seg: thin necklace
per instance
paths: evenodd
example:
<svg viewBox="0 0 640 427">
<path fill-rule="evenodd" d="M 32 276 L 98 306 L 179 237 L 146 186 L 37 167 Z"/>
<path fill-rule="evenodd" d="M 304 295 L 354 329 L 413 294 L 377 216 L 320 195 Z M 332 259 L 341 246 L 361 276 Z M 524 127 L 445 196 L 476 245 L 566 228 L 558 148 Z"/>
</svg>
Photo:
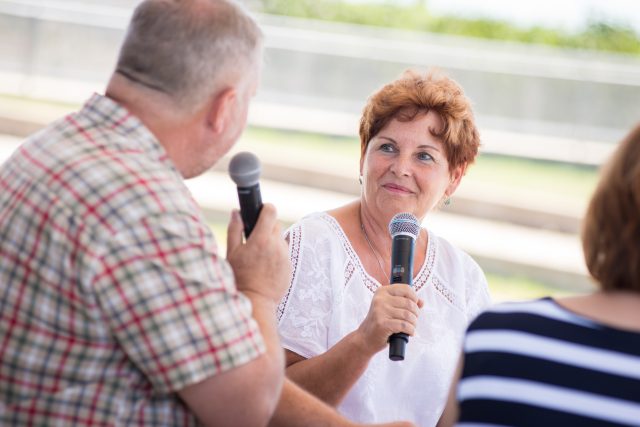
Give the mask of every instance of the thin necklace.
<svg viewBox="0 0 640 427">
<path fill-rule="evenodd" d="M 376 260 L 378 264 L 379 268 L 382 273 L 382 277 L 386 277 L 387 275 L 384 268 L 383 269 L 381 258 L 380 256 L 374 248 L 368 236 L 364 227 L 363 221 L 362 220 L 361 211 L 360 209 L 359 216 L 361 229 L 365 238 L 366 241 Z"/>
</svg>

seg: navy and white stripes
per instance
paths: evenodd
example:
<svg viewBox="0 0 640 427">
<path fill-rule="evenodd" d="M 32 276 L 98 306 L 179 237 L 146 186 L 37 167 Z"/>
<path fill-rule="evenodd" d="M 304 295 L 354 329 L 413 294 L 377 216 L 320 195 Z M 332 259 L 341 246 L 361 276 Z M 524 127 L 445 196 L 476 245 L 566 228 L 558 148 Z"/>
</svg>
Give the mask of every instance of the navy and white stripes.
<svg viewBox="0 0 640 427">
<path fill-rule="evenodd" d="M 461 412 L 459 426 L 640 426 L 640 334 L 608 327 L 568 311 L 549 298 L 531 302 L 504 304 L 496 307 L 478 317 L 471 325 L 466 336 L 464 367 L 458 390 Z"/>
</svg>

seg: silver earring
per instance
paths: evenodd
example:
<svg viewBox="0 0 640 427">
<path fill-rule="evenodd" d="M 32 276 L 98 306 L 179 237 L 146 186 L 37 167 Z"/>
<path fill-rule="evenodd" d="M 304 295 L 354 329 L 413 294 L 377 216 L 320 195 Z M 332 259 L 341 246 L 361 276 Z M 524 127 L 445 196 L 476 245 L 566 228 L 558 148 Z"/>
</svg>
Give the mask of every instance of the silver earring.
<svg viewBox="0 0 640 427">
<path fill-rule="evenodd" d="M 452 202 L 450 197 L 447 197 L 444 202 L 444 205 L 445 207 L 450 206 Z"/>
<path fill-rule="evenodd" d="M 361 174 L 358 179 L 360 185 L 364 184 L 363 183 L 363 178 Z"/>
</svg>

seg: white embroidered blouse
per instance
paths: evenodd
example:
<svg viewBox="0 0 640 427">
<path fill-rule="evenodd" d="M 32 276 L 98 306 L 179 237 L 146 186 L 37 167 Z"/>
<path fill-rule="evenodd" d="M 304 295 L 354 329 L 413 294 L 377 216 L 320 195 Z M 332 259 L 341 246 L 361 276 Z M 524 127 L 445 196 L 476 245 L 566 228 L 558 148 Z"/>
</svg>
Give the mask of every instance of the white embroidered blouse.
<svg viewBox="0 0 640 427">
<path fill-rule="evenodd" d="M 462 338 L 467 325 L 479 312 L 490 304 L 486 279 L 482 271 L 472 258 L 432 232 L 428 232 L 429 237 L 425 261 L 413 282 L 415 290 L 425 303 L 418 318 L 416 335 L 408 341 L 404 362 L 390 361 L 386 349 L 375 355 L 364 373 L 354 385 L 338 408 L 340 412 L 353 421 L 370 423 L 409 420 L 426 427 L 435 425 L 443 410 L 451 380 L 460 354 Z M 380 284 L 366 272 L 359 258 L 337 221 L 326 213 L 315 213 L 304 218 L 287 230 L 292 268 L 292 276 L 290 288 L 278 308 L 279 330 L 283 346 L 308 359 L 326 351 L 359 326 L 368 312 L 373 295 Z"/>
</svg>

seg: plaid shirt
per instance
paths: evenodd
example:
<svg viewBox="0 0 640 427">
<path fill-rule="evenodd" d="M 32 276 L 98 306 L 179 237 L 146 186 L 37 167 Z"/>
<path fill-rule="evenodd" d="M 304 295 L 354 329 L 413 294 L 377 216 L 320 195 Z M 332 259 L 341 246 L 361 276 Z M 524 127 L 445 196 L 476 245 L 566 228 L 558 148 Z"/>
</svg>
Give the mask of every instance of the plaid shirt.
<svg viewBox="0 0 640 427">
<path fill-rule="evenodd" d="M 264 352 L 264 344 L 251 314 L 251 303 L 235 289 L 232 271 L 226 261 L 218 256 L 214 239 L 198 208 L 163 148 L 141 122 L 112 100 L 95 94 L 80 112 L 69 115 L 28 139 L 0 169 L 0 425 L 176 426 L 198 424 L 174 392 L 249 361 Z"/>
</svg>

